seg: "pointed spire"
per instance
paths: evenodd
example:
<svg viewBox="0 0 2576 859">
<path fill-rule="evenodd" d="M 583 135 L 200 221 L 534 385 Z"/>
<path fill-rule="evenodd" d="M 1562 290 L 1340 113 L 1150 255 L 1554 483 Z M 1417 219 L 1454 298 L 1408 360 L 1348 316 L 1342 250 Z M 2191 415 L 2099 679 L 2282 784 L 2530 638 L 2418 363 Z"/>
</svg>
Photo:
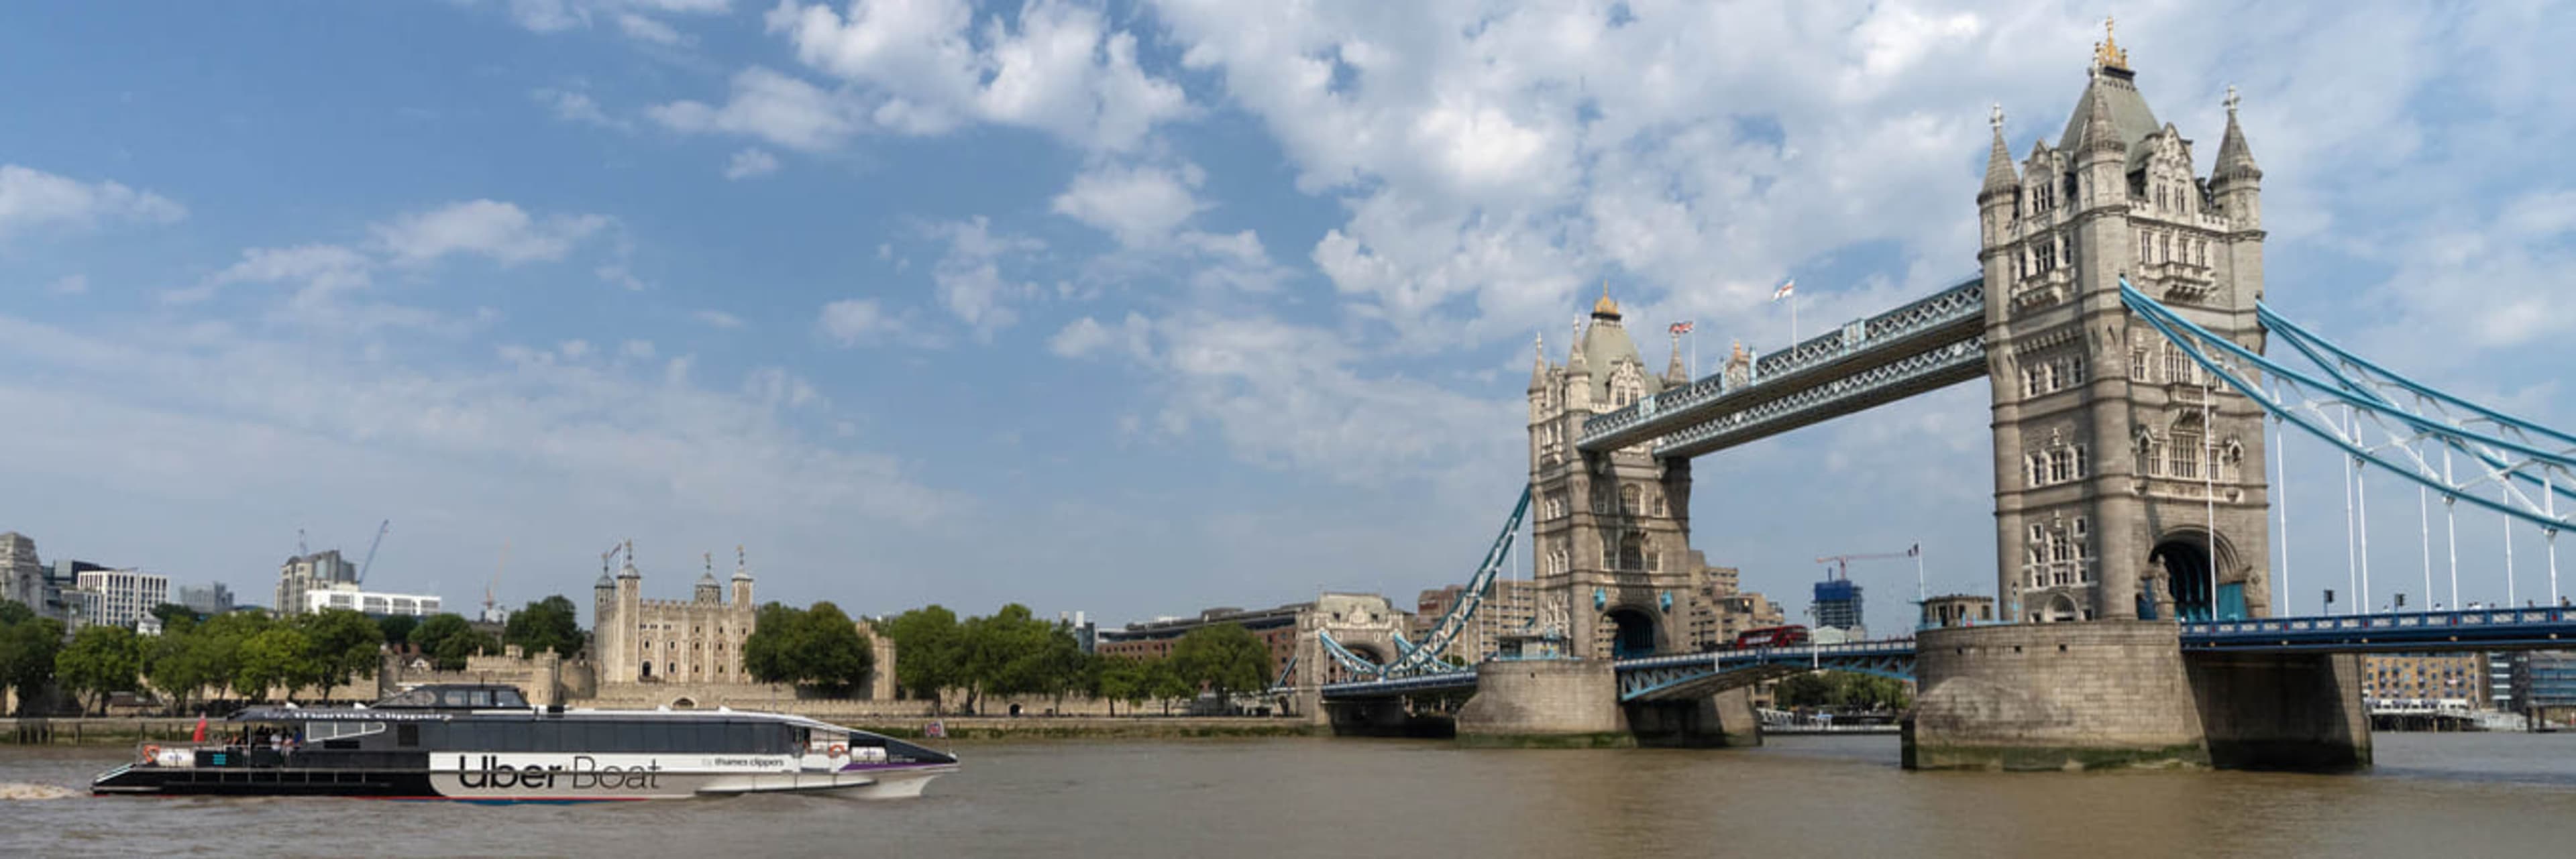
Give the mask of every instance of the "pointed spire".
<svg viewBox="0 0 2576 859">
<path fill-rule="evenodd" d="M 1688 382 L 1688 372 L 1683 360 L 1683 349 L 1681 341 L 1684 330 L 1682 326 L 1677 325 L 1668 330 L 1671 338 L 1671 347 L 1667 370 L 1664 375 L 1668 386 L 1677 386 Z"/>
<path fill-rule="evenodd" d="M 1543 333 L 1534 333 L 1534 364 L 1528 391 L 1535 392 L 1542 390 L 1545 386 L 1548 368 L 1548 363 L 1544 356 Z"/>
<path fill-rule="evenodd" d="M 2003 135 L 2004 114 L 1998 102 L 1992 107 L 1990 117 L 1992 132 L 1989 161 L 1979 199 L 1981 203 L 1993 196 L 2014 191 L 2019 186 L 2019 177 L 2013 165 L 2008 146 Z"/>
<path fill-rule="evenodd" d="M 2236 181 L 2259 181 L 2263 173 L 2256 164 L 2238 121 L 2239 96 L 2235 86 L 2229 85 L 2225 101 L 2227 124 L 2217 156 L 2213 178 L 2215 184 Z"/>
<path fill-rule="evenodd" d="M 747 568 L 747 558 L 744 546 L 737 544 L 737 567 L 731 578 L 736 582 L 749 581 L 752 577 Z"/>
<path fill-rule="evenodd" d="M 1583 319 L 1579 317 L 1572 322 L 1573 335 L 1570 344 L 1567 366 L 1569 373 L 1589 375 L 1588 362 L 1583 353 L 1582 345 Z"/>
</svg>

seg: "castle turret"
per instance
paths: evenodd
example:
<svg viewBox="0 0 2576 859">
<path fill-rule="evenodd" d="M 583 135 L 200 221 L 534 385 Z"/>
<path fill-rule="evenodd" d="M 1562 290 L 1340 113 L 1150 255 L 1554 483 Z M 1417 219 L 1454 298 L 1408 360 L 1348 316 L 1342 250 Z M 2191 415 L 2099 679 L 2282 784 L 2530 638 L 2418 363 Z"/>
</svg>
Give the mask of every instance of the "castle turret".
<svg viewBox="0 0 2576 859">
<path fill-rule="evenodd" d="M 2260 229 L 2259 193 L 2262 172 L 2256 164 L 2238 121 L 2239 98 L 2234 87 L 2230 85 L 2225 103 L 2227 123 L 2213 172 L 2211 187 L 2214 200 L 2220 211 L 2238 230 Z"/>
<path fill-rule="evenodd" d="M 702 557 L 704 565 L 701 577 L 696 582 L 693 591 L 693 601 L 703 604 L 720 603 L 722 587 L 712 573 L 712 553 L 705 553 Z"/>
<path fill-rule="evenodd" d="M 753 606 L 753 575 L 748 571 L 746 557 L 743 546 L 737 545 L 737 566 L 730 580 L 732 591 L 733 604 L 737 606 Z"/>
<path fill-rule="evenodd" d="M 1992 109 L 1990 116 L 1992 135 L 1989 158 L 1984 181 L 1977 199 L 1981 211 L 1982 247 L 1990 248 L 2005 239 L 2013 221 L 2019 200 L 2020 176 L 2015 170 L 2002 130 L 2005 117 L 1998 103 Z"/>
</svg>

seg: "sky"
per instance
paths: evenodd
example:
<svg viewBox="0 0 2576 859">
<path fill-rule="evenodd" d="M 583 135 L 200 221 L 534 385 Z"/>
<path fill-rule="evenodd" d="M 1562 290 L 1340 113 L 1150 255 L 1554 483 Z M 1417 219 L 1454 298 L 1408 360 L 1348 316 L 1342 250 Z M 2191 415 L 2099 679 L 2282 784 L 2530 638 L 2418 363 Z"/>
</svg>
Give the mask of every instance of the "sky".
<svg viewBox="0 0 2576 859">
<path fill-rule="evenodd" d="M 2576 17 L 2538 2 L 1536 3 L 611 0 L 421 0 L 346 4 L 45 4 L 0 13 L 0 529 L 31 534 L 42 553 L 223 582 L 261 604 L 299 537 L 358 556 L 389 519 L 368 584 L 472 605 L 587 593 L 603 550 L 631 538 L 651 596 L 682 598 L 709 554 L 722 576 L 741 545 L 765 598 L 879 615 L 935 601 L 975 614 L 1011 601 L 1114 623 L 1349 590 L 1412 595 L 1469 576 L 1527 476 L 1522 405 L 1534 333 L 1562 337 L 1605 283 L 1639 333 L 1693 319 L 1704 370 L 1736 339 L 1768 352 L 1790 337 L 1771 287 L 1794 276 L 1805 328 L 1870 314 L 1976 274 L 1975 200 L 1996 104 L 2016 155 L 2062 128 L 2108 13 L 2156 116 L 2181 128 L 2207 172 L 2233 84 L 2264 181 L 2268 299 L 2284 313 L 2397 369 L 2557 426 L 2576 425 L 2568 397 L 2576 91 L 2557 83 L 2553 50 L 2576 41 Z M 1796 609 L 1826 554 L 1924 548 L 1933 591 L 1991 592 L 1994 566 L 1985 390 L 1971 383 L 1699 460 L 1694 545 Z M 2297 576 L 2343 575 L 2333 458 L 2291 443 L 2289 546 Z M 2375 575 L 2412 576 L 2419 526 L 2391 478 L 2372 495 Z M 2466 598 L 2500 599 L 2501 524 L 2460 516 Z M 1900 622 L 1910 567 L 1858 566 L 1878 623 Z M 2519 536 L 2524 591 L 2539 585 L 2542 536 Z M 1640 334 L 1648 366 L 1663 366 L 1666 339 Z"/>
</svg>

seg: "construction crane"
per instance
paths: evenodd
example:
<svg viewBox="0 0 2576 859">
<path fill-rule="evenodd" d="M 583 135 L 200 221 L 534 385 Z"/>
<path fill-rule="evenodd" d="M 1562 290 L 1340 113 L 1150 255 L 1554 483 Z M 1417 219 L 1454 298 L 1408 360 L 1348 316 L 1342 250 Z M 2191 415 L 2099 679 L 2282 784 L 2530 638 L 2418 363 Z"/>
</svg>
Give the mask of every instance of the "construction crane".
<svg viewBox="0 0 2576 859">
<path fill-rule="evenodd" d="M 495 591 L 498 580 L 506 566 L 510 543 L 506 539 L 494 574 L 487 587 L 483 607 L 482 619 L 487 622 L 494 622 L 496 603 Z"/>
<path fill-rule="evenodd" d="M 1861 553 L 1825 556 L 1816 559 L 1817 563 L 1829 565 L 1828 581 L 1848 581 L 1848 565 L 1854 561 L 1891 560 L 1905 558 L 1915 559 L 1918 582 L 1917 606 L 1928 597 L 1923 570 L 1921 549 L 1919 542 L 1904 552 L 1870 553 Z"/>
<path fill-rule="evenodd" d="M 353 582 L 357 584 L 363 584 L 367 573 L 371 567 L 374 558 L 383 538 L 389 529 L 390 519 L 381 522 L 379 530 L 371 542 L 369 550 Z"/>
</svg>

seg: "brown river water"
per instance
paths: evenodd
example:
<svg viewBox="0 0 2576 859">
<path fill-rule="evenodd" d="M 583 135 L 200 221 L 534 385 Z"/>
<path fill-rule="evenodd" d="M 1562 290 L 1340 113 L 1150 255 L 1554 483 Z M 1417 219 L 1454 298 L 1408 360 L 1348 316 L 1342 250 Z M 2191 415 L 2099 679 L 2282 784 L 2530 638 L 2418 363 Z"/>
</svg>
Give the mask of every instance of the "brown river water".
<svg viewBox="0 0 2576 859">
<path fill-rule="evenodd" d="M 558 806 L 317 799 L 92 798 L 83 792 L 90 775 L 118 763 L 124 748 L 0 747 L 0 856 L 640 856 L 745 859 L 756 856 L 975 857 L 1173 856 L 1456 857 L 1728 856 L 1761 857 L 2029 856 L 2034 857 L 2576 857 L 2576 734 L 2379 734 L 2376 769 L 2353 775 L 2163 772 L 2072 774 L 1909 773 L 1898 768 L 1895 737 L 1781 737 L 1753 750 L 1466 750 L 1438 741 L 1298 739 L 959 743 L 966 771 L 937 780 L 920 800 L 880 802 L 789 796 Z"/>
</svg>

